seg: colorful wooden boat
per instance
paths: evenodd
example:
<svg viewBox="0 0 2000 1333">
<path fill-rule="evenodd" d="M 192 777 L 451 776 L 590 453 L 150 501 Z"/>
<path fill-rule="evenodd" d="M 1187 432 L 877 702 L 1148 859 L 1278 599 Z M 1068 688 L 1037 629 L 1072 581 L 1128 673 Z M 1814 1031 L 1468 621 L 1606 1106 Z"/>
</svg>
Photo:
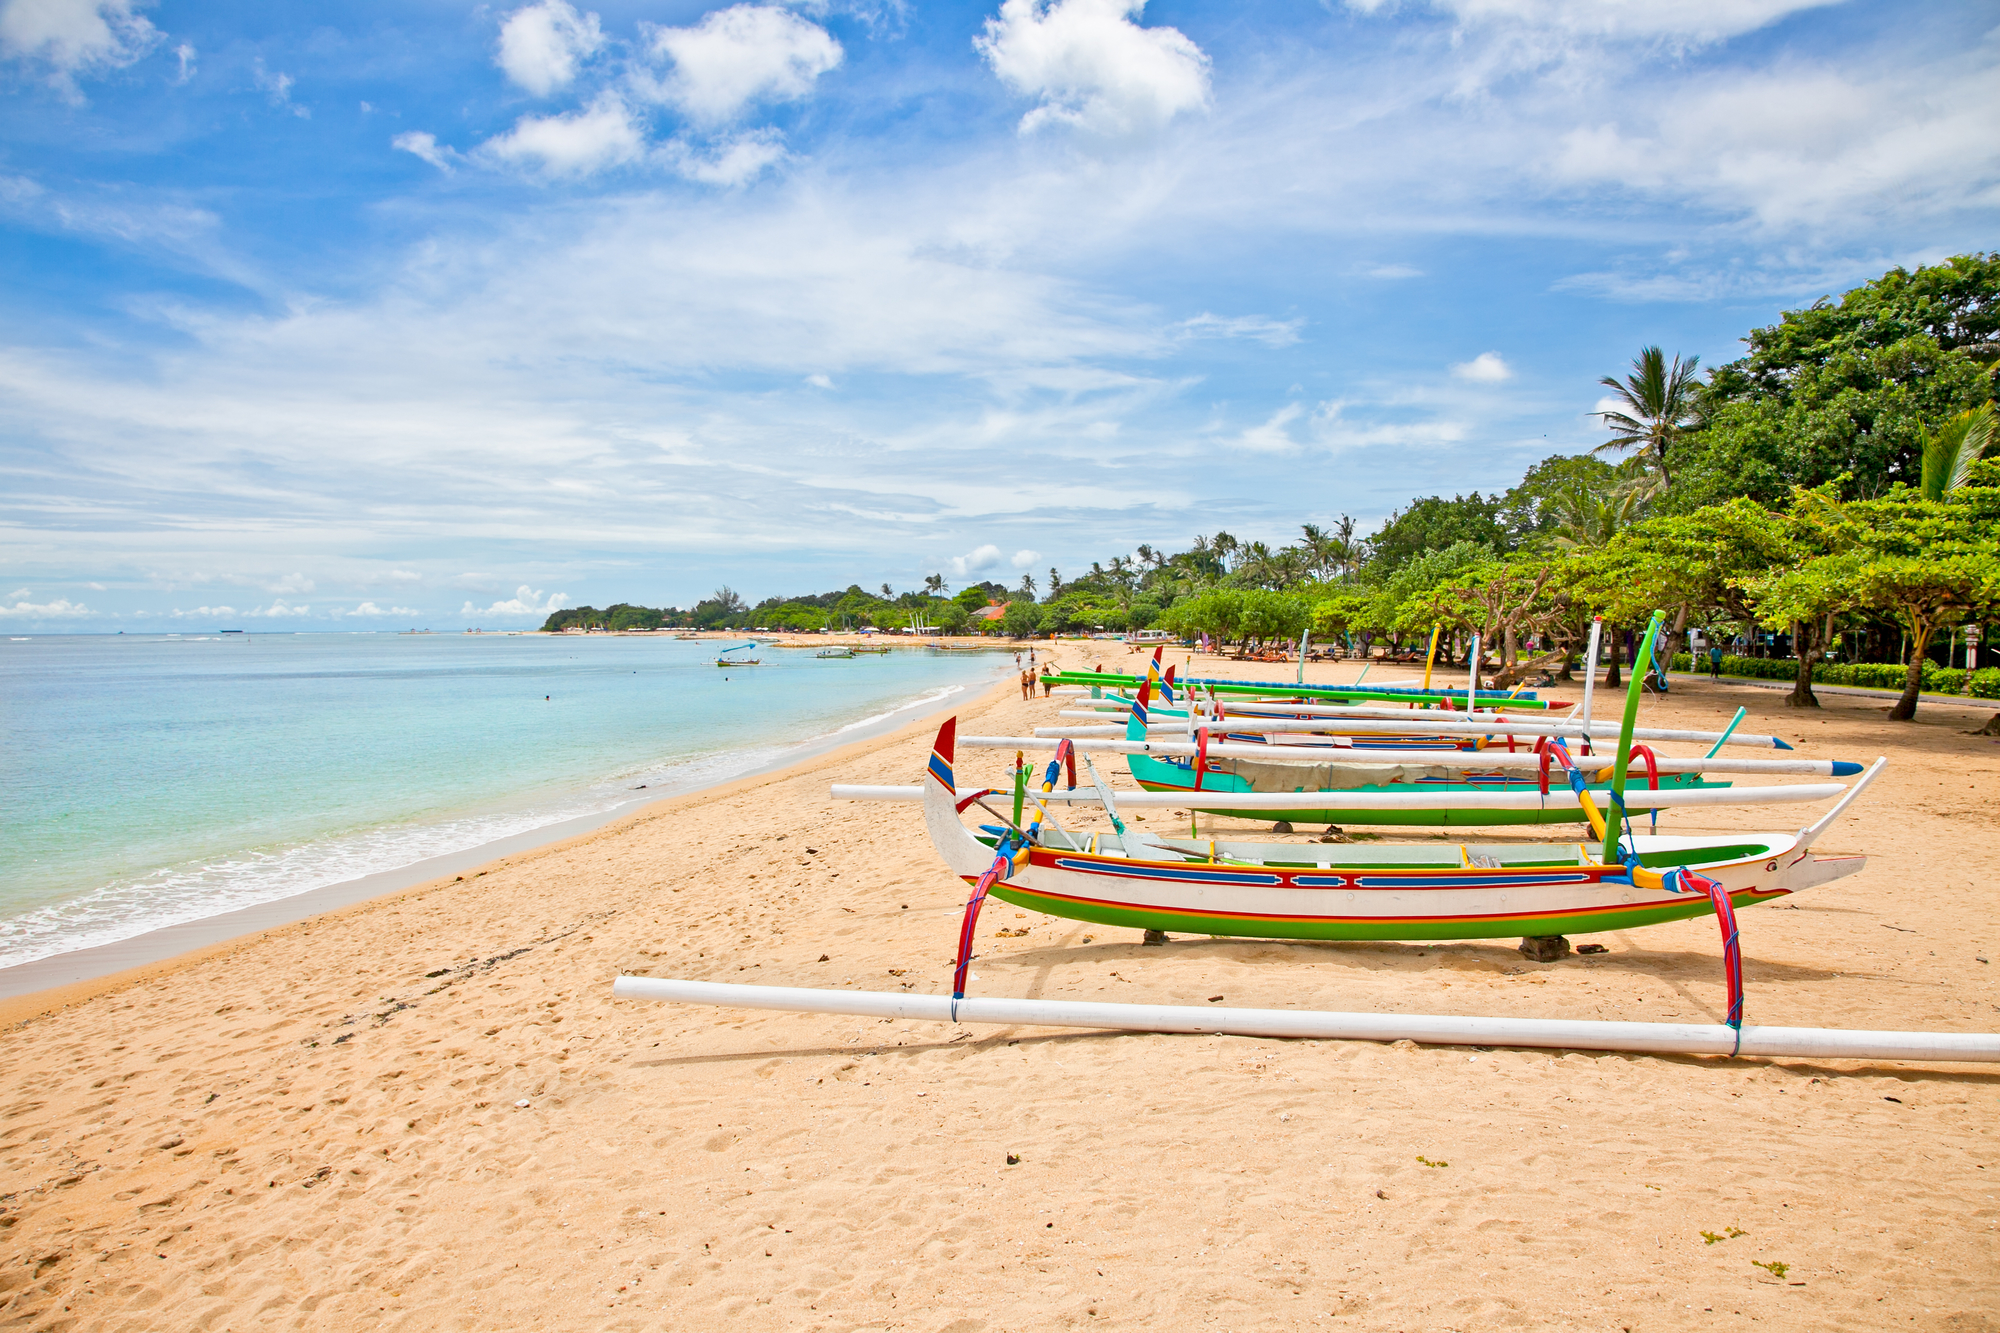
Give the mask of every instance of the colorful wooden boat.
<svg viewBox="0 0 2000 1333">
<path fill-rule="evenodd" d="M 1118 926 L 1224 936 L 1305 939 L 1460 939 L 1563 935 L 1625 929 L 1709 914 L 1716 910 L 1700 881 L 1714 880 L 1737 907 L 1759 903 L 1854 873 L 1867 863 L 1863 856 L 1814 856 L 1808 831 L 1699 838 L 1627 834 L 1619 844 L 1630 863 L 1605 862 L 1579 843 L 1345 846 L 1163 838 L 1126 829 L 1116 834 L 1072 834 L 1042 827 L 1037 819 L 989 892 L 1002 900 L 1055 916 Z M 1009 829 L 994 824 L 984 840 L 961 822 L 954 776 L 955 718 L 938 731 L 923 783 L 926 823 L 931 839 L 953 873 L 975 882 L 996 865 L 994 845 Z"/>
</svg>

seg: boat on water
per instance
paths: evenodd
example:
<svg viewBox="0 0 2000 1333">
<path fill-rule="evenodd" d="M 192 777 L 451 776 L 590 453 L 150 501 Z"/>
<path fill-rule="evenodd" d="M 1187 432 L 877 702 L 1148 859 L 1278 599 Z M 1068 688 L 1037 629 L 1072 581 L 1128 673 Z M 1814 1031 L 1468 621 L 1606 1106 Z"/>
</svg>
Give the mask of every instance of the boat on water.
<svg viewBox="0 0 2000 1333">
<path fill-rule="evenodd" d="M 1810 844 L 1866 783 L 1857 783 L 1823 821 L 1797 833 L 1747 833 L 1708 837 L 1620 834 L 1617 859 L 1607 859 L 1581 843 L 1350 845 L 1166 838 L 1123 826 L 1110 803 L 1117 833 L 1070 833 L 1036 818 L 1026 829 L 1000 823 L 969 830 L 959 813 L 981 797 L 960 797 L 954 778 L 956 718 L 940 727 L 922 784 L 926 825 L 933 844 L 952 872 L 971 883 L 999 870 L 988 891 L 993 897 L 1049 915 L 1110 925 L 1221 936 L 1331 940 L 1541 937 L 1634 928 L 1713 913 L 1710 881 L 1737 907 L 1765 902 L 1855 873 L 1866 865 L 1866 857 L 1815 855 Z"/>
<path fill-rule="evenodd" d="M 847 659 L 855 656 L 855 650 L 844 647 L 829 647 L 817 651 L 815 657 L 821 659 Z"/>
</svg>

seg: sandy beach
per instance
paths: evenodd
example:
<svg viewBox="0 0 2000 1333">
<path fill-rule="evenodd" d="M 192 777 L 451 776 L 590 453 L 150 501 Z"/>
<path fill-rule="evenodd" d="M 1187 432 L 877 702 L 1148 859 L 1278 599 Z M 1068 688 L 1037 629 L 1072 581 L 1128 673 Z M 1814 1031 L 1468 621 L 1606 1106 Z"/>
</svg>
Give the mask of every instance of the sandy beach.
<svg viewBox="0 0 2000 1333">
<path fill-rule="evenodd" d="M 1172 1328 L 2000 1329 L 2000 1068 L 1598 1054 L 968 1028 L 672 1007 L 611 999 L 618 973 L 864 989 L 945 990 L 964 887 L 937 862 L 915 808 L 831 801 L 830 782 L 916 782 L 936 717 L 793 767 L 653 806 L 591 834 L 121 977 L 3 1003 L 0 1327 L 12 1329 L 918 1329 Z M 2000 930 L 1994 908 L 2000 739 L 1972 734 L 1992 710 L 1926 705 L 1914 725 L 1885 722 L 1886 701 L 1836 694 L 1803 714 L 1765 688 L 1680 680 L 1641 713 L 1646 725 L 1717 726 L 1738 706 L 1810 757 L 1892 760 L 1888 771 L 1820 846 L 1870 855 L 1866 872 L 1741 916 L 1751 1023 L 1988 1032 L 2000 1027 Z M 1047 919 L 994 902 L 983 917 L 976 987 L 985 994 L 1660 1021 L 1720 1022 L 1724 977 L 1712 918 L 1597 937 L 1607 953 L 1532 965 L 1505 940 L 1441 945 L 1267 943 L 1190 938 L 1142 949 L 1137 932 Z M 973 731 L 1024 734 L 1062 706 L 1003 685 L 958 711 Z M 1673 832 L 1797 826 L 1821 806 L 1693 810 L 1661 822 Z M 1117 645 L 1062 645 L 1066 666 L 1135 664 Z M 1292 669 L 1199 657 L 1197 672 L 1267 678 Z M 998 781 L 1007 755 L 963 755 L 965 775 Z M 1355 663 L 1312 665 L 1309 682 L 1352 681 Z"/>
</svg>

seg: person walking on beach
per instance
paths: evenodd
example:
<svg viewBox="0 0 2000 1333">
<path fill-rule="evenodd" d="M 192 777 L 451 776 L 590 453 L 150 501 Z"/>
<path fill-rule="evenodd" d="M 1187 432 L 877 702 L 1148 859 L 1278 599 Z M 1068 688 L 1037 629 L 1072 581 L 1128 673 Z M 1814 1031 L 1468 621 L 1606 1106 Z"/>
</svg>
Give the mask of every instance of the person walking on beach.
<svg viewBox="0 0 2000 1333">
<path fill-rule="evenodd" d="M 1723 655 L 1720 645 L 1712 642 L 1708 654 L 1712 680 L 1719 682 Z"/>
<path fill-rule="evenodd" d="M 1043 664 L 1041 671 L 1040 681 L 1044 698 L 1050 697 L 1051 692 L 1054 681 L 1054 669 L 1052 664 Z"/>
<path fill-rule="evenodd" d="M 1019 682 L 1023 700 L 1027 701 L 1032 699 L 1034 674 L 1031 670 L 1023 669 L 1020 674 Z"/>
</svg>

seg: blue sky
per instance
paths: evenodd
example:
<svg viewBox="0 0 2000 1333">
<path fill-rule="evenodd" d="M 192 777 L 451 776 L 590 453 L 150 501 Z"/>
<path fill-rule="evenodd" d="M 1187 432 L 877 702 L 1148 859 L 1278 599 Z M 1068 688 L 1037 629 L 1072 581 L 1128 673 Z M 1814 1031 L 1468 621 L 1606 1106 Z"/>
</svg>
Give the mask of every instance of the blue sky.
<svg viewBox="0 0 2000 1333">
<path fill-rule="evenodd" d="M 843 585 L 1019 578 L 1222 529 L 1275 541 L 1346 512 L 1369 529 L 1413 495 L 1506 487 L 1537 459 L 1596 441 L 1597 382 L 1648 343 L 1724 361 L 1745 329 L 1889 268 L 2000 244 L 2000 28 L 1990 4 L 1705 0 L 1328 0 L 1328 4 L 995 0 L 982 4 L 284 4 L 0 0 L 0 469 L 0 618 L 11 631 L 529 625 L 557 604 L 691 603 L 724 581 L 753 597 Z"/>
</svg>

